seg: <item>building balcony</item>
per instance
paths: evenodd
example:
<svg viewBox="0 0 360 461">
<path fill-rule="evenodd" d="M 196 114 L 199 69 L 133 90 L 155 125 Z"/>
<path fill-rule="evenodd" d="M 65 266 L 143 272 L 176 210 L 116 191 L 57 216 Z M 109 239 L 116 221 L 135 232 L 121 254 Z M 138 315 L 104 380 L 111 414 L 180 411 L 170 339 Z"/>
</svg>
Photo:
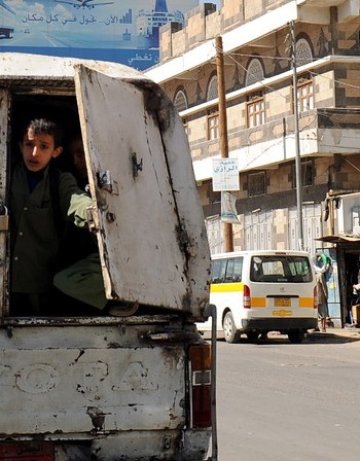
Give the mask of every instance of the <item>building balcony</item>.
<svg viewBox="0 0 360 461">
<path fill-rule="evenodd" d="M 360 109 L 317 108 L 299 114 L 299 134 L 300 154 L 302 158 L 329 156 L 340 154 L 344 156 L 360 152 L 360 146 L 358 141 L 360 137 Z M 295 123 L 294 114 L 283 118 L 270 121 L 260 126 L 228 133 L 229 157 L 238 159 L 239 172 L 246 172 L 254 170 L 274 169 L 281 163 L 293 161 L 296 155 L 295 144 Z M 212 158 L 220 158 L 220 153 L 209 155 L 209 151 L 219 151 L 220 147 L 216 141 L 208 141 L 199 143 L 190 144 L 196 181 L 209 180 L 212 176 Z"/>
</svg>

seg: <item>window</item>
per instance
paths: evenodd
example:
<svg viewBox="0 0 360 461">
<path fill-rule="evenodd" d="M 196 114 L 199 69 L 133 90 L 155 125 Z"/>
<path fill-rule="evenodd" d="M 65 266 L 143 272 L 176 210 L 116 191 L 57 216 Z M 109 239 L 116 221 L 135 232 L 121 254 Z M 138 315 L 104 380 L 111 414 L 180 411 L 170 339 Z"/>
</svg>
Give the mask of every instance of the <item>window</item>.
<svg viewBox="0 0 360 461">
<path fill-rule="evenodd" d="M 245 85 L 248 86 L 264 79 L 264 72 L 263 67 L 261 61 L 257 58 L 253 58 L 250 62 L 248 66 L 246 77 Z"/>
<path fill-rule="evenodd" d="M 251 261 L 250 277 L 251 281 L 259 282 L 276 283 L 286 282 L 295 283 L 306 283 L 312 281 L 312 275 L 309 260 L 307 257 L 299 256 L 286 256 L 279 255 L 277 256 L 254 256 Z"/>
<path fill-rule="evenodd" d="M 217 108 L 209 111 L 207 117 L 207 140 L 215 140 L 219 138 L 219 114 Z M 210 79 L 208 86 L 207 93 L 207 100 L 210 101 L 218 97 L 218 89 L 217 82 L 218 84 L 217 76 L 213 75 Z"/>
<path fill-rule="evenodd" d="M 304 65 L 313 61 L 313 55 L 311 47 L 307 39 L 303 38 L 301 38 L 297 40 L 296 45 L 296 57 L 297 65 L 300 66 Z"/>
<path fill-rule="evenodd" d="M 207 101 L 210 101 L 217 98 L 218 96 L 218 82 L 217 75 L 213 75 L 210 80 L 208 85 L 207 94 Z"/>
<path fill-rule="evenodd" d="M 180 112 L 187 109 L 188 107 L 187 98 L 184 90 L 178 90 L 175 96 L 174 100 L 174 104 L 178 112 Z"/>
<path fill-rule="evenodd" d="M 298 108 L 299 112 L 310 110 L 314 108 L 314 96 L 313 83 L 312 79 L 302 79 L 304 78 L 298 80 L 297 90 L 298 104 Z"/>
<path fill-rule="evenodd" d="M 219 259 L 212 262 L 212 272 L 211 276 L 213 284 L 214 283 L 220 283 L 224 281 L 225 277 L 226 261 L 228 260 L 224 259 Z"/>
<path fill-rule="evenodd" d="M 228 258 L 214 260 L 212 263 L 212 283 L 223 283 L 240 282 L 242 281 L 242 277 L 243 257 L 238 257 L 234 258 Z"/>
<path fill-rule="evenodd" d="M 309 186 L 313 185 L 314 177 L 314 168 L 313 161 L 311 160 L 306 160 L 301 162 L 301 176 L 302 186 Z M 295 161 L 292 167 L 292 188 L 295 189 L 296 187 L 296 166 Z"/>
<path fill-rule="evenodd" d="M 238 258 L 233 258 L 229 259 L 227 263 L 226 270 L 225 281 L 228 282 L 241 282 L 242 280 L 242 274 L 243 258 L 241 257 L 236 257 Z"/>
<path fill-rule="evenodd" d="M 213 110 L 208 113 L 207 120 L 207 136 L 208 140 L 214 140 L 219 138 L 219 114 L 217 110 Z"/>
<path fill-rule="evenodd" d="M 266 177 L 265 172 L 260 172 L 258 173 L 253 173 L 248 175 L 248 196 L 250 197 L 262 195 L 266 193 Z"/>
<path fill-rule="evenodd" d="M 247 122 L 248 128 L 259 126 L 265 123 L 265 104 L 264 99 L 262 93 L 258 93 L 258 94 L 250 96 L 247 103 Z"/>
</svg>

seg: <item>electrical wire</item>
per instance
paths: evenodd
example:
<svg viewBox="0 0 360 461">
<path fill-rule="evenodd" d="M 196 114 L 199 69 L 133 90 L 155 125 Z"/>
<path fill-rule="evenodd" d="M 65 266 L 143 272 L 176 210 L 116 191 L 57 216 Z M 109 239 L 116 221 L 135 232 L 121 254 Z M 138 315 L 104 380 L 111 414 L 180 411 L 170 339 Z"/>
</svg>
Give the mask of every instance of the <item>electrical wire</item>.
<svg viewBox="0 0 360 461">
<path fill-rule="evenodd" d="M 281 61 L 287 61 L 291 62 L 293 58 L 282 56 L 267 56 L 255 54 L 236 53 L 229 53 L 227 54 L 222 50 L 217 49 L 215 43 L 213 45 L 217 53 L 222 53 L 224 57 L 230 58 L 234 63 L 244 71 L 245 75 L 249 75 L 249 70 L 232 56 L 238 56 L 259 59 L 269 59 Z M 309 70 L 304 71 L 312 77 L 318 77 L 326 79 L 340 86 L 356 89 L 360 89 L 360 85 L 356 85 L 345 81 L 332 78 L 325 75 L 319 72 L 316 72 Z M 266 152 L 283 143 L 283 138 L 280 138 L 278 142 L 262 150 L 260 154 L 249 159 L 245 166 L 247 169 L 255 161 L 262 157 Z M 265 78 L 255 82 L 272 91 L 276 89 L 275 87 L 264 82 Z M 333 108 L 316 108 L 316 110 L 326 117 L 330 118 L 330 116 L 325 113 Z M 300 141 L 318 141 L 317 137 L 312 138 L 308 137 L 300 137 Z M 354 151 L 354 147 L 350 146 L 342 146 L 341 149 L 344 150 Z M 328 170 L 328 166 L 322 175 L 316 175 L 315 179 L 326 176 Z M 357 167 L 351 162 L 346 159 L 353 168 L 360 172 L 360 168 Z M 286 100 L 288 99 L 288 95 L 282 95 L 281 92 L 278 96 Z M 347 136 L 345 134 L 344 139 L 358 139 L 357 137 Z M 332 147 L 334 145 L 322 144 L 323 147 Z M 314 62 L 318 61 L 318 58 L 313 58 L 310 62 Z M 311 109 L 310 107 L 305 107 L 305 111 Z M 308 58 L 306 59 L 306 63 L 310 63 Z M 334 108 L 334 109 L 340 110 L 343 108 Z M 279 188 L 279 191 L 285 190 Z M 302 61 L 300 58 L 297 62 Z"/>
</svg>

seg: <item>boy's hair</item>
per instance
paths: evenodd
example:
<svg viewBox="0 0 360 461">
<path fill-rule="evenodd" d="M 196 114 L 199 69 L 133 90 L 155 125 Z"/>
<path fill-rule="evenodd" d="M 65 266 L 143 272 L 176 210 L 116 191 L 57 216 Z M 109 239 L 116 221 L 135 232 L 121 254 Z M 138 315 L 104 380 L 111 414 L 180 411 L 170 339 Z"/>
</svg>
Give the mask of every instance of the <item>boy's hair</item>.
<svg viewBox="0 0 360 461">
<path fill-rule="evenodd" d="M 44 134 L 52 135 L 54 139 L 54 148 L 62 146 L 63 140 L 63 132 L 60 126 L 53 121 L 45 118 L 38 118 L 30 121 L 25 124 L 21 134 L 22 135 L 21 142 L 28 130 L 32 130 L 35 135 Z"/>
</svg>

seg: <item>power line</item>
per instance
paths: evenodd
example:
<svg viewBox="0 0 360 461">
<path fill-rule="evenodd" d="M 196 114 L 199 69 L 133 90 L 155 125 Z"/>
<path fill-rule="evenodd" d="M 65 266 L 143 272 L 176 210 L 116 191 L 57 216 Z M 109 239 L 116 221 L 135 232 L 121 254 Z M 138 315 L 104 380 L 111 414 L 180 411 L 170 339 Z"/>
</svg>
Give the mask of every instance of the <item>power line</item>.
<svg viewBox="0 0 360 461">
<path fill-rule="evenodd" d="M 250 73 L 248 69 L 235 59 L 232 57 L 235 55 L 247 57 L 266 59 L 279 60 L 285 60 L 291 62 L 291 58 L 286 56 L 282 57 L 278 56 L 268 56 L 253 54 L 231 53 L 227 54 L 221 50 L 216 50 L 219 52 L 223 52 L 224 56 L 229 58 L 237 65 L 247 74 Z M 360 85 L 353 84 L 349 83 L 323 75 L 322 73 L 316 72 L 309 70 L 305 70 L 304 72 L 309 74 L 313 76 L 317 76 L 328 80 L 336 83 L 342 86 L 360 90 Z M 256 81 L 265 87 L 273 90 L 276 89 L 272 86 L 264 83 L 264 79 Z M 310 61 L 314 62 L 318 61 L 318 58 L 314 58 Z M 309 62 L 309 60 L 307 57 L 306 61 Z M 284 96 L 280 95 L 281 97 L 285 98 Z M 215 49 L 216 49 L 215 43 L 214 45 Z M 301 59 L 297 60 L 301 62 Z"/>
</svg>

